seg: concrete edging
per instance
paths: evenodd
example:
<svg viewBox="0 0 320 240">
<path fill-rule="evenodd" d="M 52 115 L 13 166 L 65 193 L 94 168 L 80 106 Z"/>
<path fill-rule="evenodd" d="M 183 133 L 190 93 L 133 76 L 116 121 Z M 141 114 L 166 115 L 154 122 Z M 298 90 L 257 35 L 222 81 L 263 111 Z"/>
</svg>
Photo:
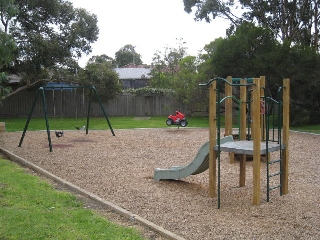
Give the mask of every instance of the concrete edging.
<svg viewBox="0 0 320 240">
<path fill-rule="evenodd" d="M 132 213 L 108 201 L 103 199 L 98 196 L 87 191 L 51 173 L 32 163 L 14 154 L 7 150 L 0 147 L 0 152 L 7 156 L 11 161 L 17 162 L 45 176 L 59 183 L 74 191 L 92 199 L 104 205 L 108 208 L 120 214 L 126 218 L 131 221 L 136 221 L 141 224 L 157 232 L 161 235 L 173 240 L 185 240 L 185 239 L 169 231 L 138 215 Z"/>
</svg>

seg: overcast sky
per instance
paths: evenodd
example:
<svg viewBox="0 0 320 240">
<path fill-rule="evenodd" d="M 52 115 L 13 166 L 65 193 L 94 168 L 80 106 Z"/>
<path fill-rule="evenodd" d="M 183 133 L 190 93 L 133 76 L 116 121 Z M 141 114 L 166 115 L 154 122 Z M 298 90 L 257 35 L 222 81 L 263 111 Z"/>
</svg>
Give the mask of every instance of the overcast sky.
<svg viewBox="0 0 320 240">
<path fill-rule="evenodd" d="M 226 30 L 230 23 L 222 20 L 215 20 L 210 23 L 194 21 L 194 13 L 188 14 L 184 11 L 183 0 L 84 0 L 68 0 L 74 3 L 74 7 L 84 8 L 98 17 L 98 26 L 100 30 L 98 41 L 92 44 L 92 55 L 80 59 L 80 64 L 83 68 L 90 56 L 105 54 L 113 58 L 119 49 L 127 44 L 132 44 L 135 48 L 136 52 L 141 55 L 143 63 L 148 64 L 152 63 L 152 57 L 157 50 L 163 51 L 166 46 L 171 47 L 176 47 L 177 43 L 176 39 L 183 38 L 188 48 L 188 55 L 195 55 L 207 44 L 219 37 L 225 37 Z"/>
</svg>

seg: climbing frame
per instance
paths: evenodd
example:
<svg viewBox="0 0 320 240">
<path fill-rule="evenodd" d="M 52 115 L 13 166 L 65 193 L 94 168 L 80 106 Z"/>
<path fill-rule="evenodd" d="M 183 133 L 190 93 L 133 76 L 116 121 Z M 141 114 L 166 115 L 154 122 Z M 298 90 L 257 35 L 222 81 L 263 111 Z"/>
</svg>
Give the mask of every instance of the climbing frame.
<svg viewBox="0 0 320 240">
<path fill-rule="evenodd" d="M 209 86 L 209 138 L 210 142 L 209 161 L 209 193 L 210 197 L 215 197 L 218 191 L 218 208 L 220 208 L 220 151 L 230 152 L 230 163 L 233 163 L 234 154 L 240 154 L 240 168 L 239 187 L 245 186 L 246 164 L 246 155 L 253 155 L 253 188 L 252 205 L 260 205 L 260 180 L 261 156 L 265 155 L 268 163 L 271 152 L 280 151 L 280 195 L 288 193 L 288 160 L 289 154 L 288 150 L 289 134 L 289 103 L 290 83 L 289 79 L 283 79 L 282 94 L 282 101 L 279 100 L 279 104 L 282 108 L 282 139 L 277 142 L 273 142 L 266 139 L 262 138 L 269 130 L 269 124 L 265 125 L 263 117 L 261 113 L 261 105 L 262 99 L 266 99 L 264 88 L 265 88 L 265 77 L 246 79 L 239 79 L 238 83 L 233 83 L 232 76 L 226 79 L 220 78 L 216 78 L 203 85 Z M 232 135 L 232 98 L 227 97 L 232 93 L 232 87 L 236 86 L 240 87 L 240 114 L 239 141 L 237 141 L 220 144 L 220 127 L 221 129 L 220 116 L 221 98 L 220 96 L 221 82 L 225 82 L 225 95 L 223 99 L 225 102 L 225 136 Z M 246 124 L 247 120 L 246 111 L 248 103 L 252 106 L 249 110 L 252 118 L 247 122 L 252 122 L 252 126 L 251 133 L 246 134 L 247 127 Z M 268 196 L 267 201 L 269 201 L 269 190 L 273 190 L 268 186 Z M 248 102 L 247 95 L 252 99 Z M 268 174 L 268 178 L 273 176 Z M 251 88 L 249 92 L 246 89 Z M 218 184 L 215 180 L 218 179 Z M 248 134 L 249 138 L 246 140 Z M 264 126 L 267 126 L 266 130 Z"/>
</svg>

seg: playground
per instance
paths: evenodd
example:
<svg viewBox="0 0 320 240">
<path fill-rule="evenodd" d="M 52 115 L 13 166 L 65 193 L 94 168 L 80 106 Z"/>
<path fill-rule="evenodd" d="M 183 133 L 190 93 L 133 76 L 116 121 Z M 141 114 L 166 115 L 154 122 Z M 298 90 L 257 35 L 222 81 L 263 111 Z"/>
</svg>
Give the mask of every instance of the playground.
<svg viewBox="0 0 320 240">
<path fill-rule="evenodd" d="M 209 139 L 209 129 L 172 127 L 161 129 L 149 129 L 115 130 L 115 137 L 108 130 L 100 131 L 91 130 L 87 136 L 84 131 L 64 131 L 64 136 L 57 139 L 51 131 L 53 152 L 48 151 L 48 139 L 45 131 L 27 131 L 22 147 L 18 147 L 22 132 L 5 132 L 0 134 L 1 147 L 25 159 L 57 176 L 154 223 L 186 239 L 318 239 L 320 232 L 320 175 L 319 158 L 320 135 L 290 132 L 289 141 L 289 151 L 290 155 L 289 168 L 288 193 L 280 196 L 278 189 L 271 192 L 269 202 L 266 201 L 266 164 L 261 158 L 260 205 L 252 205 L 253 177 L 253 161 L 246 161 L 246 185 L 239 188 L 239 161 L 230 164 L 228 152 L 221 152 L 221 208 L 217 209 L 217 197 L 211 198 L 209 194 L 209 177 L 208 170 L 196 175 L 192 175 L 179 180 L 165 180 L 157 181 L 153 179 L 155 169 L 189 164 L 196 155 L 199 149 Z"/>
</svg>

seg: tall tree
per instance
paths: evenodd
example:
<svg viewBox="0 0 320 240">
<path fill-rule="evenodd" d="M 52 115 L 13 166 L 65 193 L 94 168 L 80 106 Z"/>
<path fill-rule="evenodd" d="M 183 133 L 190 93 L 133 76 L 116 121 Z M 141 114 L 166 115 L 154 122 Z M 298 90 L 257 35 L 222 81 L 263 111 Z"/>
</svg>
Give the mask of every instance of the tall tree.
<svg viewBox="0 0 320 240">
<path fill-rule="evenodd" d="M 129 64 L 136 65 L 140 65 L 143 63 L 141 59 L 141 55 L 136 52 L 135 50 L 135 46 L 131 45 L 132 44 L 127 44 L 118 51 L 115 54 L 115 60 L 116 64 L 118 67 L 122 67 L 127 65 Z"/>
<path fill-rule="evenodd" d="M 75 60 L 85 54 L 91 53 L 91 44 L 97 40 L 99 31 L 97 24 L 97 19 L 96 15 L 88 13 L 85 9 L 78 8 L 74 8 L 71 2 L 60 0 L 44 0 L 38 1 L 18 0 L 14 1 L 10 0 L 3 0 L 0 5 L 1 24 L 7 32 L 16 42 L 18 49 L 14 66 L 6 70 L 17 73 L 22 76 L 22 84 L 25 84 L 21 89 L 32 86 L 45 80 L 51 80 L 55 77 L 60 77 L 64 74 L 57 74 L 60 68 L 71 77 L 74 75 L 79 67 Z"/>
<path fill-rule="evenodd" d="M 312 46 L 317 52 L 319 49 L 319 23 L 320 17 L 319 12 L 320 4 L 320 0 L 278 0 L 274 1 L 252 0 L 241 0 L 237 1 L 229 0 L 225 1 L 221 0 L 184 0 L 185 12 L 191 13 L 195 7 L 195 20 L 205 20 L 209 22 L 213 19 L 221 17 L 229 20 L 234 26 L 238 26 L 243 20 L 255 22 L 261 26 L 272 30 L 282 42 L 288 41 L 295 44 L 302 44 L 305 46 Z M 233 14 L 238 6 L 239 7 L 243 8 L 244 12 L 242 16 L 237 16 Z"/>
<path fill-rule="evenodd" d="M 231 75 L 235 77 L 250 77 L 270 74 L 271 69 L 270 68 L 272 61 L 273 54 L 277 49 L 277 43 L 272 32 L 261 27 L 256 27 L 251 23 L 244 23 L 238 27 L 234 33 L 226 38 L 222 41 L 218 39 L 211 45 L 216 47 L 211 54 L 211 59 L 210 59 L 214 73 L 220 76 L 226 76 Z"/>
<path fill-rule="evenodd" d="M 239 20 L 239 17 L 233 14 L 234 10 L 237 6 L 236 1 L 230 0 L 225 1 L 221 0 L 184 0 L 184 9 L 187 13 L 191 13 L 195 7 L 195 19 L 198 20 L 203 20 L 203 19 L 208 22 L 212 21 L 214 19 L 219 18 L 223 18 L 228 20 L 232 23 L 236 25 Z"/>
<path fill-rule="evenodd" d="M 182 38 L 177 40 L 177 47 L 170 47 L 166 46 L 163 52 L 159 51 L 159 50 L 154 54 L 153 61 L 152 65 L 155 66 L 151 72 L 152 77 L 150 82 L 152 87 L 167 88 L 171 88 L 171 84 L 172 84 L 171 80 L 179 70 L 179 63 L 186 55 L 187 46 L 186 48 L 186 41 L 185 43 Z"/>
<path fill-rule="evenodd" d="M 320 73 L 320 55 L 315 52 L 313 48 L 297 45 L 292 47 L 287 43 L 282 45 L 276 41 L 273 34 L 270 30 L 260 27 L 256 27 L 251 23 L 242 23 L 233 34 L 223 39 L 217 39 L 206 48 L 210 50 L 207 61 L 216 75 L 224 77 L 230 75 L 234 77 L 254 77 L 264 75 L 267 80 L 267 93 L 275 98 L 278 96 L 278 87 L 282 85 L 282 78 L 290 78 L 291 82 L 291 117 L 290 115 L 291 124 L 298 124 L 319 123 L 320 115 L 318 109 L 320 105 L 319 90 L 320 92 L 320 79 L 317 77 Z"/>
<path fill-rule="evenodd" d="M 246 8 L 250 10 L 244 15 L 247 20 L 257 21 L 262 26 L 271 29 L 283 42 L 287 41 L 290 43 L 300 44 L 312 47 L 317 50 L 319 49 L 319 23 L 320 17 L 319 15 L 320 1 L 316 0 L 279 0 L 273 1 L 251 0 L 240 0 L 241 4 Z"/>
</svg>

